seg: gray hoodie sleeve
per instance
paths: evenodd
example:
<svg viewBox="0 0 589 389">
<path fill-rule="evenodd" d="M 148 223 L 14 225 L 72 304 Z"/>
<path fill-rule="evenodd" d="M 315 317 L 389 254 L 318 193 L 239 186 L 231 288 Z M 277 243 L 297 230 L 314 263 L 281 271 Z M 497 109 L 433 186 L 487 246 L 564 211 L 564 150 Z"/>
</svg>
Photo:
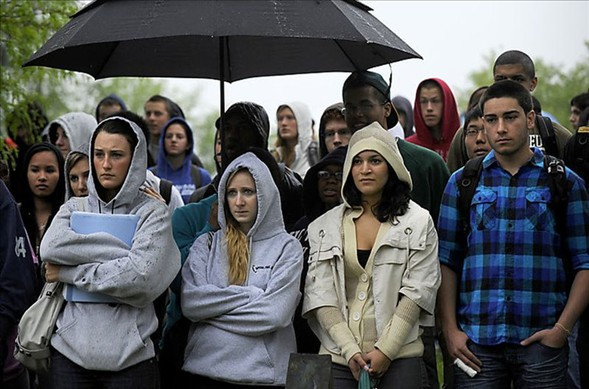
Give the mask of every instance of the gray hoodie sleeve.
<svg viewBox="0 0 589 389">
<path fill-rule="evenodd" d="M 60 258 L 51 262 L 69 265 L 81 264 L 74 266 L 62 266 L 59 275 L 60 281 L 73 284 L 87 291 L 104 293 L 116 298 L 122 302 L 137 307 L 143 307 L 151 303 L 168 287 L 180 268 L 180 255 L 172 237 L 171 224 L 167 207 L 154 201 L 141 207 L 140 220 L 130 249 L 125 250 L 120 243 L 106 246 L 105 242 L 111 239 L 107 234 L 100 234 L 79 235 L 72 231 L 68 226 L 58 225 L 53 233 L 62 236 L 54 241 L 61 242 L 53 247 L 49 243 L 45 249 L 45 257 L 50 258 Z M 62 217 L 59 224 L 63 224 L 66 218 Z M 51 234 L 47 243 L 53 241 Z"/>
<path fill-rule="evenodd" d="M 72 198 L 63 205 L 52 221 L 42 240 L 40 248 L 40 256 L 43 261 L 61 265 L 74 266 L 91 262 L 103 262 L 112 258 L 122 257 L 127 255 L 129 251 L 128 247 L 120 240 L 107 233 L 97 233 L 85 235 L 74 232 L 70 227 L 70 219 L 72 212 L 79 210 L 78 204 L 79 198 Z M 108 250 L 103 249 L 108 246 Z"/>
<path fill-rule="evenodd" d="M 210 324 L 221 329 L 241 335 L 258 336 L 273 332 L 290 324 L 300 296 L 299 288 L 303 262 L 302 261 L 303 255 L 300 243 L 292 237 L 283 247 L 282 253 L 276 261 L 266 288 L 263 292 L 246 304 L 239 306 L 223 315 L 207 320 Z"/>
<path fill-rule="evenodd" d="M 208 282 L 207 271 L 208 259 L 211 252 L 208 243 L 209 236 L 205 234 L 199 237 L 192 246 L 188 257 L 183 267 L 182 272 L 181 306 L 183 314 L 191 321 L 196 322 L 217 317 L 246 304 L 253 298 L 262 292 L 261 289 L 251 286 L 230 285 L 226 287 L 220 287 Z"/>
</svg>

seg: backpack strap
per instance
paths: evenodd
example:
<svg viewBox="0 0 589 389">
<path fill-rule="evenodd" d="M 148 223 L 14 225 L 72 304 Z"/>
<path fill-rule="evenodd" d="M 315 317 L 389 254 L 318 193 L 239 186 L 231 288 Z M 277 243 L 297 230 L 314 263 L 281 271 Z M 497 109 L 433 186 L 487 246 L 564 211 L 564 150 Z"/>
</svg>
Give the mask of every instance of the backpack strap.
<svg viewBox="0 0 589 389">
<path fill-rule="evenodd" d="M 548 184 L 551 194 L 551 199 L 550 206 L 555 218 L 557 232 L 561 235 L 565 232 L 567 207 L 568 203 L 568 195 L 573 183 L 567 181 L 564 161 L 553 156 L 549 155 L 545 155 L 545 161 L 544 159 L 545 169 L 548 174 Z"/>
<path fill-rule="evenodd" d="M 160 178 L 159 190 L 160 194 L 164 199 L 167 205 L 169 205 L 170 204 L 172 188 L 173 184 L 172 182 L 166 179 Z"/>
<path fill-rule="evenodd" d="M 569 167 L 585 180 L 586 187 L 589 188 L 589 126 L 581 126 L 573 136 L 571 155 L 567 163 L 570 163 Z"/>
<path fill-rule="evenodd" d="M 555 215 L 556 217 L 566 216 L 566 209 L 568 202 L 568 193 L 572 184 L 566 179 L 566 174 L 564 161 L 551 155 L 545 155 L 545 161 L 544 159 L 545 169 L 548 174 L 548 184 L 551 194 L 552 199 L 551 204 L 553 210 L 557 212 Z M 558 212 L 563 210 L 565 212 Z"/>
<path fill-rule="evenodd" d="M 460 218 L 462 224 L 465 240 L 469 227 L 470 208 L 475 191 L 481 176 L 482 168 L 482 163 L 485 156 L 478 156 L 467 161 L 458 180 L 459 191 L 458 196 L 458 207 Z"/>
<path fill-rule="evenodd" d="M 551 195 L 551 200 L 549 206 L 555 219 L 556 229 L 557 233 L 562 237 L 566 234 L 566 219 L 569 194 L 573 184 L 566 177 L 566 173 L 564 161 L 553 156 L 546 154 L 544 161 L 545 169 L 548 176 L 548 185 Z M 567 290 L 570 290 L 575 273 L 572 267 L 568 248 L 564 239 L 561 239 L 560 250 L 558 254 L 563 261 L 563 266 L 565 270 L 567 282 Z"/>
<path fill-rule="evenodd" d="M 544 148 L 545 154 L 555 156 L 559 156 L 558 148 L 557 147 L 555 131 L 552 122 L 550 118 L 540 115 L 536 115 L 536 124 L 538 128 L 540 135 L 542 139 L 542 144 Z"/>
<path fill-rule="evenodd" d="M 191 177 L 192 181 L 195 186 L 196 189 L 202 186 L 202 179 L 200 170 L 197 166 L 193 165 L 191 165 Z"/>
</svg>

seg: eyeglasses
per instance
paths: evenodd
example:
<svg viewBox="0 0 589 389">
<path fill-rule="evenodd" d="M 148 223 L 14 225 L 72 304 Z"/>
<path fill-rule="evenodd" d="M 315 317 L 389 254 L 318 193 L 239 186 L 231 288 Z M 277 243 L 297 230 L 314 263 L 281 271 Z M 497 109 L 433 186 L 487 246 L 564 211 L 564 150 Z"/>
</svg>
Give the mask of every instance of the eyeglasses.
<svg viewBox="0 0 589 389">
<path fill-rule="evenodd" d="M 330 138 L 335 137 L 336 133 L 339 137 L 346 137 L 351 136 L 351 132 L 349 129 L 345 128 L 344 129 L 334 130 L 333 131 L 331 130 L 325 132 L 325 138 Z"/>
<path fill-rule="evenodd" d="M 332 177 L 339 181 L 342 181 L 343 177 L 343 172 L 338 172 L 332 173 L 328 171 L 319 171 L 317 174 L 318 179 L 321 179 L 326 180 Z"/>
<path fill-rule="evenodd" d="M 363 103 L 358 107 L 350 104 L 346 104 L 342 110 L 343 115 L 353 115 L 358 112 L 359 112 L 363 115 L 367 115 L 371 113 L 373 109 L 377 106 L 382 106 L 386 104 L 388 102 L 376 103 L 376 104 L 366 102 L 368 103 Z"/>
<path fill-rule="evenodd" d="M 484 127 L 477 128 L 473 127 L 466 129 L 465 133 L 467 137 L 477 137 L 479 133 L 485 133 L 484 131 Z"/>
</svg>

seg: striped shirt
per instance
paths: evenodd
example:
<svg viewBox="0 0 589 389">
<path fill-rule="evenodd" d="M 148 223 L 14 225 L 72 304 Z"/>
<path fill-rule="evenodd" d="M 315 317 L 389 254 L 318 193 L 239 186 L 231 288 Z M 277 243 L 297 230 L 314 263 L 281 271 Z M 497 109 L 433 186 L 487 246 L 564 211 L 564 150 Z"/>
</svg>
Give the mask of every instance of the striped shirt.
<svg viewBox="0 0 589 389">
<path fill-rule="evenodd" d="M 555 219 L 549 208 L 551 194 L 548 185 L 548 175 L 544 168 L 544 154 L 535 147 L 533 157 L 513 176 L 499 165 L 492 150 L 485 158 L 480 179 L 471 203 L 470 216 L 470 230 L 466 238 L 467 250 L 463 249 L 463 234 L 458 207 L 458 188 L 457 181 L 462 169 L 452 175 L 444 191 L 438 224 L 440 262 L 456 272 L 459 281 L 457 311 L 458 324 L 471 340 L 481 345 L 493 345 L 503 343 L 518 343 L 540 329 L 553 327 L 566 303 L 567 284 L 563 261 L 558 255 L 563 238 L 567 248 L 568 258 L 575 270 L 589 269 L 589 200 L 583 181 L 567 167 L 566 176 L 572 187 L 569 191 L 566 219 L 566 230 L 562 237 L 557 233 Z"/>
</svg>

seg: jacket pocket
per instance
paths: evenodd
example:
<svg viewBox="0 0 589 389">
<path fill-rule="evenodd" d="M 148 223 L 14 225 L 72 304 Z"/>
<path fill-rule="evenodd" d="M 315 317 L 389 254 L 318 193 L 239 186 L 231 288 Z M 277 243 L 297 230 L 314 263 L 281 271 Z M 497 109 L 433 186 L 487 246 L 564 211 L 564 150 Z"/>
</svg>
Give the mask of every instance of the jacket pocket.
<svg viewBox="0 0 589 389">
<path fill-rule="evenodd" d="M 406 265 L 406 259 L 404 253 L 399 250 L 393 250 L 397 253 L 394 252 L 388 255 L 376 255 L 374 259 L 374 266 L 393 265 Z"/>
<path fill-rule="evenodd" d="M 342 254 L 340 247 L 336 246 L 331 247 L 322 247 L 320 251 L 317 250 L 309 254 L 309 258 L 308 260 L 309 264 L 315 261 L 325 261 L 332 260 L 333 258 L 341 256 Z"/>
<path fill-rule="evenodd" d="M 150 314 L 122 304 L 115 307 L 110 307 L 104 304 L 68 303 L 59 323 L 59 328 L 55 335 L 59 337 L 60 351 L 67 357 L 89 370 L 119 370 L 153 355 L 153 351 L 150 346 L 149 335 L 155 328 L 155 319 Z M 143 328 L 143 333 L 138 329 Z"/>
<path fill-rule="evenodd" d="M 60 319 L 62 319 L 57 322 L 57 329 L 55 332 L 56 334 L 61 336 L 69 330 L 75 325 L 76 325 L 77 321 L 74 317 L 68 315 L 66 318 L 64 314 Z"/>
<path fill-rule="evenodd" d="M 472 200 L 471 210 L 471 222 L 474 218 L 474 224 L 477 230 L 486 230 L 495 229 L 497 222 L 497 193 L 489 189 L 482 189 L 475 193 Z M 474 210 L 474 216 L 472 214 Z"/>
<path fill-rule="evenodd" d="M 526 219 L 525 221 L 526 229 L 531 230 L 537 230 L 544 231 L 549 230 L 555 226 L 552 225 L 553 219 L 549 207 L 549 203 L 551 199 L 551 194 L 549 188 L 544 188 L 540 189 L 536 188 L 530 188 L 526 190 L 526 204 L 525 215 Z"/>
<path fill-rule="evenodd" d="M 245 383 L 271 384 L 275 382 L 275 370 L 273 361 L 269 354 L 265 343 L 267 336 L 247 336 L 219 329 L 209 324 L 200 324 L 196 326 L 198 334 L 195 339 L 194 335 L 189 344 L 190 349 L 187 348 L 184 369 L 190 372 L 203 375 L 207 375 L 215 379 Z"/>
</svg>

